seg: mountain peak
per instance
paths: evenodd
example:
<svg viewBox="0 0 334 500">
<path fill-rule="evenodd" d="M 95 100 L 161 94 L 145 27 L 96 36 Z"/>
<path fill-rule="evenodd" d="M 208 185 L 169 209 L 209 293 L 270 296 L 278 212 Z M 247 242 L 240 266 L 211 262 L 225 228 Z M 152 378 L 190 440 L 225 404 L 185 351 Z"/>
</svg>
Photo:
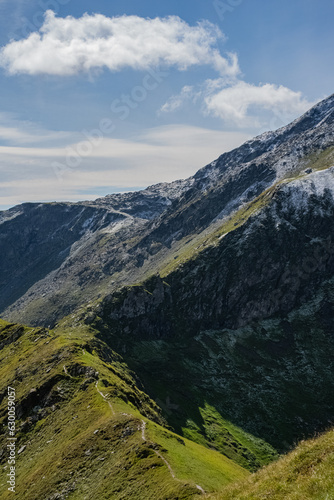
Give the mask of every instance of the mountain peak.
<svg viewBox="0 0 334 500">
<path fill-rule="evenodd" d="M 334 95 L 330 95 L 292 123 L 276 131 L 265 133 L 222 155 L 188 179 L 153 185 L 141 191 L 112 194 L 94 201 L 76 203 L 24 204 L 1 214 L 0 237 L 4 241 L 2 274 L 3 302 L 0 307 L 7 317 L 17 320 L 53 324 L 64 312 L 63 290 L 69 292 L 70 299 L 65 301 L 67 314 L 87 298 L 94 298 L 135 279 L 139 280 L 153 269 L 158 271 L 170 261 L 177 262 L 181 243 L 197 241 L 201 234 L 209 234 L 230 217 L 279 183 L 304 174 L 306 170 L 319 170 L 333 166 L 334 127 L 333 123 Z M 33 304 L 37 296 L 41 297 L 38 312 Z M 80 289 L 80 294 L 70 292 Z"/>
</svg>

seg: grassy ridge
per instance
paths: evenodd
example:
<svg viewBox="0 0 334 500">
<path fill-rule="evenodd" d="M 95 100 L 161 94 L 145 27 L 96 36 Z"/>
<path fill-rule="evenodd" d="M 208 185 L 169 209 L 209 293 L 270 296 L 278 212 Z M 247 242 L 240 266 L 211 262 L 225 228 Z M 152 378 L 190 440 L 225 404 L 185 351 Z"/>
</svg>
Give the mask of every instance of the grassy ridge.
<svg viewBox="0 0 334 500">
<path fill-rule="evenodd" d="M 208 491 L 219 491 L 228 483 L 246 476 L 246 471 L 220 454 L 177 436 L 166 428 L 158 406 L 139 387 L 138 381 L 119 355 L 94 338 L 94 333 L 87 326 L 69 329 L 63 326 L 53 331 L 10 324 L 0 321 L 0 392 L 1 396 L 0 415 L 0 447 L 1 451 L 0 494 L 2 499 L 11 498 L 13 494 L 7 490 L 8 456 L 6 448 L 8 434 L 7 423 L 7 385 L 15 387 L 17 416 L 16 495 L 17 500 L 54 499 L 68 498 L 77 500 L 104 499 L 188 499 L 201 494 L 200 487 Z"/>
<path fill-rule="evenodd" d="M 221 493 L 206 496 L 206 500 L 263 500 L 267 499 L 276 500 L 331 500 L 334 496 L 334 429 L 317 438 L 301 442 L 295 450 L 279 460 L 254 474 L 246 480 L 225 489 Z"/>
</svg>

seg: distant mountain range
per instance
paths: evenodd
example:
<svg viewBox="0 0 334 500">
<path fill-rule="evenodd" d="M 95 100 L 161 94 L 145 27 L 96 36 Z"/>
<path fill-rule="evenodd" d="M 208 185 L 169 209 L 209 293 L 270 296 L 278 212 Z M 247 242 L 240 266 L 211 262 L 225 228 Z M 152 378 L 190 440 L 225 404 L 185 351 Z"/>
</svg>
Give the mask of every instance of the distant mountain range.
<svg viewBox="0 0 334 500">
<path fill-rule="evenodd" d="M 303 439 L 332 426 L 334 414 L 334 136 L 334 94 L 286 127 L 264 134 L 223 155 L 188 179 L 156 185 L 139 192 L 110 195 L 92 202 L 22 204 L 0 214 L 0 309 L 3 322 L 0 338 L 4 379 L 1 415 L 5 422 L 5 384 L 17 384 L 20 404 L 20 440 L 33 450 L 31 463 L 20 473 L 30 481 L 25 498 L 70 498 L 161 499 L 192 498 L 205 492 L 221 491 L 225 485 L 265 465 Z M 47 447 L 46 435 L 57 434 L 56 424 L 64 439 L 59 442 L 59 458 L 65 445 L 72 452 L 45 468 L 41 458 Z M 92 454 L 112 470 L 111 478 L 97 475 L 84 489 L 84 476 L 95 467 Z M 85 405 L 89 409 L 89 423 L 103 422 L 105 439 L 97 432 L 91 445 L 85 433 Z M 115 458 L 105 451 L 80 456 L 79 447 L 103 450 L 108 440 L 115 446 Z M 38 470 L 48 477 L 41 497 L 34 496 L 43 483 Z M 169 493 L 158 493 L 165 480 Z M 122 439 L 129 444 L 128 452 L 122 451 Z M 54 478 L 64 473 L 60 488 Z M 65 434 L 70 421 L 74 435 Z M 145 437 L 146 427 L 151 429 L 150 439 Z M 111 431 L 109 417 L 118 431 Z M 94 489 L 96 481 L 101 483 L 101 490 Z M 72 408 L 72 399 L 77 401 L 78 409 Z M 78 427 L 72 421 L 77 411 Z M 118 486 L 112 489 L 112 475 Z M 101 415 L 101 402 L 106 406 Z"/>
</svg>

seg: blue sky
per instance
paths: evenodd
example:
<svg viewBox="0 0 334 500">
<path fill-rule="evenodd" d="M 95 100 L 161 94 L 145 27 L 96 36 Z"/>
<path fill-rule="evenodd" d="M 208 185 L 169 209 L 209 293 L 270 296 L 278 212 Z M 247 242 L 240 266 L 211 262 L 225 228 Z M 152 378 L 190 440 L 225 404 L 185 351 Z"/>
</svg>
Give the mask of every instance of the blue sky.
<svg viewBox="0 0 334 500">
<path fill-rule="evenodd" d="M 301 114 L 319 100 L 333 93 L 334 84 L 333 54 L 334 36 L 332 25 L 334 6 L 332 0 L 301 0 L 273 2 L 254 0 L 171 1 L 167 2 L 146 1 L 24 0 L 0 0 L 0 210 L 25 201 L 52 201 L 92 199 L 112 192 L 136 189 L 155 183 L 187 177 L 225 151 L 264 131 L 282 126 Z"/>
</svg>

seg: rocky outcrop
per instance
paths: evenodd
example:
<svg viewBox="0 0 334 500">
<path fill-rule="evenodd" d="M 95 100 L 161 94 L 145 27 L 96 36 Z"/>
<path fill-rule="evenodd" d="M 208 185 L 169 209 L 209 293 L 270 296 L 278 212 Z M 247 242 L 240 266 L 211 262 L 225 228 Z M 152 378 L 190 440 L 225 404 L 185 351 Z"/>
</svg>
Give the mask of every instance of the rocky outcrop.
<svg viewBox="0 0 334 500">
<path fill-rule="evenodd" d="M 123 286 L 141 282 L 147 275 L 160 271 L 168 260 L 177 259 L 179 246 L 215 231 L 227 218 L 288 177 L 298 175 L 308 169 L 329 167 L 333 157 L 333 132 L 334 96 L 330 96 L 290 125 L 275 132 L 266 133 L 223 155 L 187 180 L 153 186 L 139 192 L 109 195 L 94 202 L 38 204 L 25 204 L 0 214 L 0 242 L 2 250 L 2 264 L 0 268 L 0 311 L 4 317 L 14 321 L 24 320 L 30 324 L 54 325 L 58 320 L 89 300 L 95 300 L 118 290 Z M 227 279 L 227 271 L 220 270 L 222 283 Z M 229 297 L 223 300 L 236 301 L 238 295 Z M 218 307 L 225 310 L 225 302 Z"/>
<path fill-rule="evenodd" d="M 334 275 L 334 167 L 324 171 L 311 173 L 291 182 L 282 184 L 275 188 L 268 202 L 239 227 L 219 237 L 216 244 L 208 247 L 195 258 L 191 259 L 163 279 L 158 276 L 153 277 L 139 286 L 127 288 L 106 298 L 104 302 L 105 319 L 125 330 L 141 337 L 194 334 L 204 329 L 239 328 L 254 320 L 261 320 L 276 314 L 284 315 L 312 298 L 315 291 L 325 280 Z"/>
</svg>

